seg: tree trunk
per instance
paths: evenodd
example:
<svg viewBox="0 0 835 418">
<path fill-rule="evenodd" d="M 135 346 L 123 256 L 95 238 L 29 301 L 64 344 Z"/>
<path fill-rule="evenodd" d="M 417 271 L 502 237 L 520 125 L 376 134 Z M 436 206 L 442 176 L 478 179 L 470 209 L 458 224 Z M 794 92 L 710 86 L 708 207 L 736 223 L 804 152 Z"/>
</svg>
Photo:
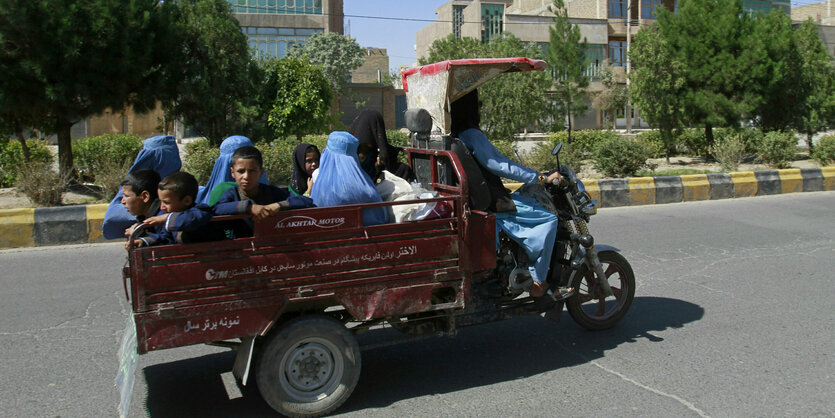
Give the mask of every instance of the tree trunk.
<svg viewBox="0 0 835 418">
<path fill-rule="evenodd" d="M 26 139 L 24 138 L 23 131 L 22 129 L 17 129 L 17 130 L 16 134 L 21 144 L 22 149 L 24 157 L 24 162 L 29 164 L 30 160 L 30 151 L 26 143 Z"/>
<path fill-rule="evenodd" d="M 711 147 L 714 143 L 714 138 L 711 124 L 706 124 L 705 127 L 706 144 L 705 155 L 705 161 L 707 162 L 712 161 L 712 156 L 710 152 Z"/>
<path fill-rule="evenodd" d="M 73 162 L 71 134 L 72 122 L 58 122 L 56 128 L 58 141 L 59 169 L 62 178 L 68 179 L 72 178 Z"/>
<path fill-rule="evenodd" d="M 807 143 L 809 155 L 811 156 L 813 151 L 813 133 L 811 130 L 807 130 Z"/>
</svg>

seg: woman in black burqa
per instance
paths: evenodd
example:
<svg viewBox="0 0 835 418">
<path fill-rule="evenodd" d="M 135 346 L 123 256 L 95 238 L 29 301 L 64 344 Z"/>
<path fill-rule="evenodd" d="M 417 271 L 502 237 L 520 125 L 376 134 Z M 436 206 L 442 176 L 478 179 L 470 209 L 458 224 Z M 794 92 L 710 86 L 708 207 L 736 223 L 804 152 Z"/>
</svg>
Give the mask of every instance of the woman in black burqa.
<svg viewBox="0 0 835 418">
<path fill-rule="evenodd" d="M 299 195 L 304 195 L 308 194 L 310 181 L 313 171 L 318 168 L 320 157 L 320 151 L 316 146 L 308 143 L 301 143 L 295 148 L 289 189 L 292 194 Z"/>
<path fill-rule="evenodd" d="M 387 138 L 385 125 L 382 114 L 378 111 L 370 109 L 365 109 L 360 112 L 350 126 L 349 132 L 357 138 L 359 142 L 358 155 L 363 169 L 376 184 L 382 171 L 387 170 L 397 176 L 405 179 L 410 182 L 415 179 L 414 173 L 408 165 L 398 161 L 398 153 L 403 149 L 390 145 Z"/>
</svg>

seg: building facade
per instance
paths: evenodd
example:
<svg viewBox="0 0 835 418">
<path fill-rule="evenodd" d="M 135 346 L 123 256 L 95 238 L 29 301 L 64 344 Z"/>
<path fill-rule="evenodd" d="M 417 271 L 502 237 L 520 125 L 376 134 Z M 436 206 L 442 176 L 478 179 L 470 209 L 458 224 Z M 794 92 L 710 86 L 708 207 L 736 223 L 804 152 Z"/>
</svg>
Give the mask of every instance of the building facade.
<svg viewBox="0 0 835 418">
<path fill-rule="evenodd" d="M 546 48 L 549 42 L 549 28 L 553 23 L 553 15 L 548 8 L 554 3 L 550 0 L 452 0 L 436 9 L 437 20 L 418 31 L 416 38 L 416 52 L 418 57 L 426 57 L 433 42 L 454 33 L 455 38 L 468 37 L 479 39 L 485 42 L 504 33 L 510 33 L 524 41 L 535 42 Z M 587 42 L 585 54 L 588 64 L 586 74 L 590 81 L 590 92 L 601 89 L 602 85 L 597 78 L 601 65 L 610 64 L 614 67 L 614 73 L 620 83 L 626 84 L 627 51 L 631 39 L 641 28 L 654 22 L 657 10 L 662 7 L 672 10 L 677 10 L 677 0 L 566 0 L 565 5 L 570 21 L 577 25 Z M 577 129 L 592 128 L 601 128 L 611 116 L 590 106 L 586 115 L 576 118 L 574 125 Z M 789 13 L 789 2 L 781 0 L 743 0 L 743 8 L 751 13 L 776 9 Z M 615 115 L 615 128 L 626 128 L 627 122 L 624 109 Z M 639 112 L 632 110 L 631 127 L 646 127 L 645 121 L 641 121 Z"/>
<path fill-rule="evenodd" d="M 233 16 L 237 19 L 243 33 L 247 35 L 250 47 L 258 59 L 283 58 L 294 44 L 302 43 L 314 34 L 334 32 L 344 34 L 343 0 L 228 0 L 232 7 Z"/>
<path fill-rule="evenodd" d="M 835 58 L 835 13 L 831 0 L 828 0 L 791 8 L 791 19 L 797 25 L 811 18 L 818 26 L 818 34 L 825 46 L 831 57 Z"/>
</svg>

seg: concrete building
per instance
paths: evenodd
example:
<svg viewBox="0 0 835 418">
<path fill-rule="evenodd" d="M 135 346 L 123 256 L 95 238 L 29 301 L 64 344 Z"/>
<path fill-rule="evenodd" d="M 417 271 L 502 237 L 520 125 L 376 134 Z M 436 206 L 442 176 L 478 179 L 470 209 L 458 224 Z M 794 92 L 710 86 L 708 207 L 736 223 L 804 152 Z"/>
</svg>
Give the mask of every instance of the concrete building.
<svg viewBox="0 0 835 418">
<path fill-rule="evenodd" d="M 835 59 L 835 16 L 831 0 L 828 0 L 791 8 L 791 19 L 795 24 L 799 24 L 811 18 L 818 26 L 818 34 L 830 55 Z"/>
<path fill-rule="evenodd" d="M 362 109 L 373 109 L 379 111 L 383 116 L 387 129 L 395 129 L 405 126 L 404 113 L 406 109 L 405 94 L 402 89 L 393 87 L 389 76 L 389 59 L 386 49 L 369 47 L 365 49 L 365 63 L 353 72 L 349 86 L 350 94 L 340 99 L 339 108 L 342 113 L 340 120 L 347 128 Z"/>
<path fill-rule="evenodd" d="M 458 38 L 469 37 L 487 42 L 493 37 L 509 32 L 524 41 L 535 42 L 546 48 L 549 41 L 549 28 L 553 23 L 553 14 L 548 9 L 552 4 L 552 0 L 451 0 L 436 9 L 437 20 L 419 30 L 416 36 L 416 51 L 418 58 L 427 56 L 432 43 L 451 34 Z M 590 92 L 599 91 L 602 87 L 598 77 L 600 65 L 611 64 L 620 83 L 626 84 L 627 49 L 628 45 L 627 36 L 632 37 L 644 26 L 651 24 L 655 19 L 655 10 L 663 6 L 674 11 L 678 3 L 674 0 L 566 0 L 565 5 L 571 22 L 577 25 L 588 44 L 585 54 L 589 64 L 586 73 L 590 80 Z M 781 0 L 743 0 L 744 9 L 752 13 L 760 11 L 766 12 L 776 8 L 789 14 L 789 2 Z M 589 112 L 575 120 L 575 128 L 602 128 L 604 119 L 611 116 L 591 107 Z M 625 108 L 616 115 L 616 128 L 626 128 Z M 639 113 L 633 110 L 632 127 L 646 127 Z"/>
<path fill-rule="evenodd" d="M 247 36 L 250 46 L 256 57 L 264 59 L 277 57 L 282 58 L 286 55 L 287 50 L 297 43 L 302 43 L 315 33 L 325 33 L 334 32 L 344 34 L 343 24 L 344 18 L 342 0 L 228 0 L 232 7 L 233 16 L 238 20 L 242 30 Z"/>
</svg>

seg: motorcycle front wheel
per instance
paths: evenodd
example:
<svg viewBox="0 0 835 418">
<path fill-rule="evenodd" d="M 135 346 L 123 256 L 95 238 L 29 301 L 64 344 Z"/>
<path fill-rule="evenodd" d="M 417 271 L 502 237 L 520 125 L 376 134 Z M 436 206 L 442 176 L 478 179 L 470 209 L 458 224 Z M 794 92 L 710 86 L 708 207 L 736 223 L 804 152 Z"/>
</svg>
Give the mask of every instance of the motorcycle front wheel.
<svg viewBox="0 0 835 418">
<path fill-rule="evenodd" d="M 571 286 L 577 289 L 575 294 L 566 300 L 566 307 L 573 320 L 584 328 L 590 330 L 602 330 L 610 328 L 620 321 L 628 311 L 634 298 L 635 288 L 635 279 L 633 271 L 627 260 L 620 254 L 614 251 L 609 250 L 598 253 L 602 268 L 614 295 L 606 298 L 601 297 L 595 274 L 584 263 L 576 272 L 571 282 Z"/>
</svg>

